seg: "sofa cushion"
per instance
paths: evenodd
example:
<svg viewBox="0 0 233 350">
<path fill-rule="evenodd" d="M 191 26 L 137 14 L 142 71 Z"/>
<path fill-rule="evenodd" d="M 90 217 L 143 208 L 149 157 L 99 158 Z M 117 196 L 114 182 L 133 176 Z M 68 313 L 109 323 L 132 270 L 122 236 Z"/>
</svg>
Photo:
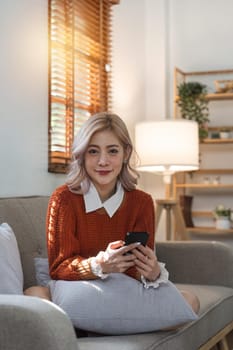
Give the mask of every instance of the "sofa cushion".
<svg viewBox="0 0 233 350">
<path fill-rule="evenodd" d="M 34 259 L 36 278 L 37 284 L 41 286 L 47 286 L 51 278 L 49 274 L 49 271 L 48 258 L 35 257 Z"/>
<path fill-rule="evenodd" d="M 198 320 L 187 324 L 179 329 L 169 332 L 161 331 L 150 333 L 133 335 L 121 336 L 102 337 L 97 336 L 89 338 L 80 338 L 78 343 L 79 343 L 80 350 L 109 350 L 107 349 L 116 350 L 149 350 L 166 350 L 170 349 L 175 350 L 179 350 L 183 349 L 194 350 L 198 349 L 202 344 L 212 337 L 220 330 L 232 322 L 233 306 L 233 290 L 230 288 L 218 286 L 177 284 L 178 289 L 183 290 L 188 290 L 194 293 L 199 297 L 201 306 L 200 308 Z"/>
<path fill-rule="evenodd" d="M 146 332 L 165 328 L 195 320 L 197 317 L 175 286 L 169 280 L 167 284 L 162 284 L 156 289 L 152 288 L 146 289 L 143 287 L 142 283 L 123 274 L 116 274 L 109 275 L 107 280 L 75 281 L 51 281 L 50 284 L 51 293 L 53 302 L 61 307 L 69 316 L 75 327 L 93 332 L 108 334 L 128 334 Z"/>
<path fill-rule="evenodd" d="M 40 298 L 21 295 L 1 295 L 0 300 L 0 349 L 3 350 L 79 350 L 79 348 L 71 322 L 62 310 L 50 302 L 47 301 Z"/>
<path fill-rule="evenodd" d="M 23 274 L 20 256 L 16 239 L 15 235 L 11 227 L 6 223 L 2 223 L 0 226 L 0 294 L 23 294 Z"/>
<path fill-rule="evenodd" d="M 47 252 L 45 228 L 46 214 L 49 196 L 33 196 L 31 197 L 22 197 L 0 198 L 0 222 L 7 222 L 12 228 L 15 234 L 19 248 L 23 268 L 24 278 L 24 289 L 36 284 L 35 273 L 33 258 L 36 256 L 40 256 L 47 257 Z"/>
</svg>

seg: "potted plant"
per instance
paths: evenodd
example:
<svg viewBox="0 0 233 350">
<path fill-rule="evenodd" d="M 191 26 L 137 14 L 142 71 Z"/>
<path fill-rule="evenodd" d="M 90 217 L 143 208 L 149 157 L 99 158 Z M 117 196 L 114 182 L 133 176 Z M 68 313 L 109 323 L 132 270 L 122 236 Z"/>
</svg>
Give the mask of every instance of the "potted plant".
<svg viewBox="0 0 233 350">
<path fill-rule="evenodd" d="M 209 113 L 208 100 L 206 99 L 207 91 L 207 86 L 198 82 L 182 82 L 178 87 L 178 94 L 179 98 L 177 101 L 177 103 L 180 108 L 182 118 L 196 121 L 199 126 L 199 138 L 202 139 L 208 137 L 208 131 L 207 124 L 209 121 Z"/>
<path fill-rule="evenodd" d="M 223 205 L 218 205 L 215 209 L 213 213 L 215 220 L 216 228 L 219 229 L 230 229 L 231 225 L 231 209 L 229 208 L 227 208 Z"/>
</svg>

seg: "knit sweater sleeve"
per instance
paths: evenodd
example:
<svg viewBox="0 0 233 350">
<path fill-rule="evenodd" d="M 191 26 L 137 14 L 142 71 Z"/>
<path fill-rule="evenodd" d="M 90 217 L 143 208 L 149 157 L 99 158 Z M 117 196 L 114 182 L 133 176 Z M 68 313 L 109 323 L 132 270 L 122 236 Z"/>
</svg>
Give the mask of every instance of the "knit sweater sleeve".
<svg viewBox="0 0 233 350">
<path fill-rule="evenodd" d="M 77 254 L 79 250 L 79 243 L 78 238 L 75 234 L 75 227 L 76 223 L 74 209 L 71 202 L 68 197 L 67 192 L 63 190 L 63 187 L 59 187 L 51 196 L 48 207 L 46 224 L 48 257 L 49 258 L 50 274 L 51 278 L 57 280 L 81 280 L 96 279 L 97 277 L 92 273 L 90 265 L 89 259 L 84 258 Z"/>
</svg>

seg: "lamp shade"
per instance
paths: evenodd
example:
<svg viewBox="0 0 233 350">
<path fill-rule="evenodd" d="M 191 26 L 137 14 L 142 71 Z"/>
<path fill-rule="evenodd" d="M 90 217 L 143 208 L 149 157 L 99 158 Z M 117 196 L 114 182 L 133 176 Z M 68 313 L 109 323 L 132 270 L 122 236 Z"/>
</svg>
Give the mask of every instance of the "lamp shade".
<svg viewBox="0 0 233 350">
<path fill-rule="evenodd" d="M 197 122 L 182 119 L 180 120 L 169 120 L 159 121 L 143 122 L 136 125 L 135 134 L 135 145 L 137 153 L 140 159 L 140 164 L 137 168 L 141 171 L 145 171 L 166 174 L 172 174 L 179 171 L 188 171 L 197 170 L 199 166 L 199 149 L 198 126 Z"/>
</svg>

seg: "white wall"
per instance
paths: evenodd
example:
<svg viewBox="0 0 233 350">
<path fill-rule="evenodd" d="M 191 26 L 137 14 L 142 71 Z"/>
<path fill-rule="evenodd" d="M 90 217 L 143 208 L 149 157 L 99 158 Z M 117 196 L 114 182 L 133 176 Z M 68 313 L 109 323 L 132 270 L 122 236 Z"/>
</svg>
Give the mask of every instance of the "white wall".
<svg viewBox="0 0 233 350">
<path fill-rule="evenodd" d="M 232 18 L 233 8 L 233 4 L 232 0 L 208 0 L 204 1 L 200 0 L 180 0 L 178 1 L 170 0 L 170 12 L 171 16 L 170 21 L 170 37 L 171 67 L 175 64 L 181 67 L 185 70 L 204 70 L 232 68 L 233 40 L 232 41 L 233 25 Z"/>
<path fill-rule="evenodd" d="M 145 77 L 146 65 L 145 38 L 146 34 L 145 23 L 145 6 L 144 1 L 138 0 L 128 0 L 126 1 L 121 1 L 120 5 L 114 6 L 113 35 L 113 108 L 114 111 L 125 120 L 132 136 L 134 135 L 134 126 L 136 122 L 145 118 L 146 92 L 146 82 Z"/>
<path fill-rule="evenodd" d="M 47 173 L 47 140 L 48 96 L 47 87 L 48 75 L 47 26 L 47 0 L 9 0 L 0 2 L 0 48 L 1 52 L 0 65 L 0 160 L 1 167 L 0 178 L 0 196 L 30 195 L 37 194 L 49 194 L 59 181 L 59 177 Z"/>
<path fill-rule="evenodd" d="M 145 77 L 146 87 L 146 119 L 149 120 L 164 119 L 170 117 L 167 110 L 166 92 L 167 76 L 166 72 L 167 66 L 167 32 L 168 28 L 167 15 L 168 5 L 167 7 L 168 0 L 147 0 L 144 1 L 146 6 L 145 10 L 146 14 L 146 34 L 145 38 L 146 50 L 146 64 L 145 69 L 146 73 Z"/>
</svg>

